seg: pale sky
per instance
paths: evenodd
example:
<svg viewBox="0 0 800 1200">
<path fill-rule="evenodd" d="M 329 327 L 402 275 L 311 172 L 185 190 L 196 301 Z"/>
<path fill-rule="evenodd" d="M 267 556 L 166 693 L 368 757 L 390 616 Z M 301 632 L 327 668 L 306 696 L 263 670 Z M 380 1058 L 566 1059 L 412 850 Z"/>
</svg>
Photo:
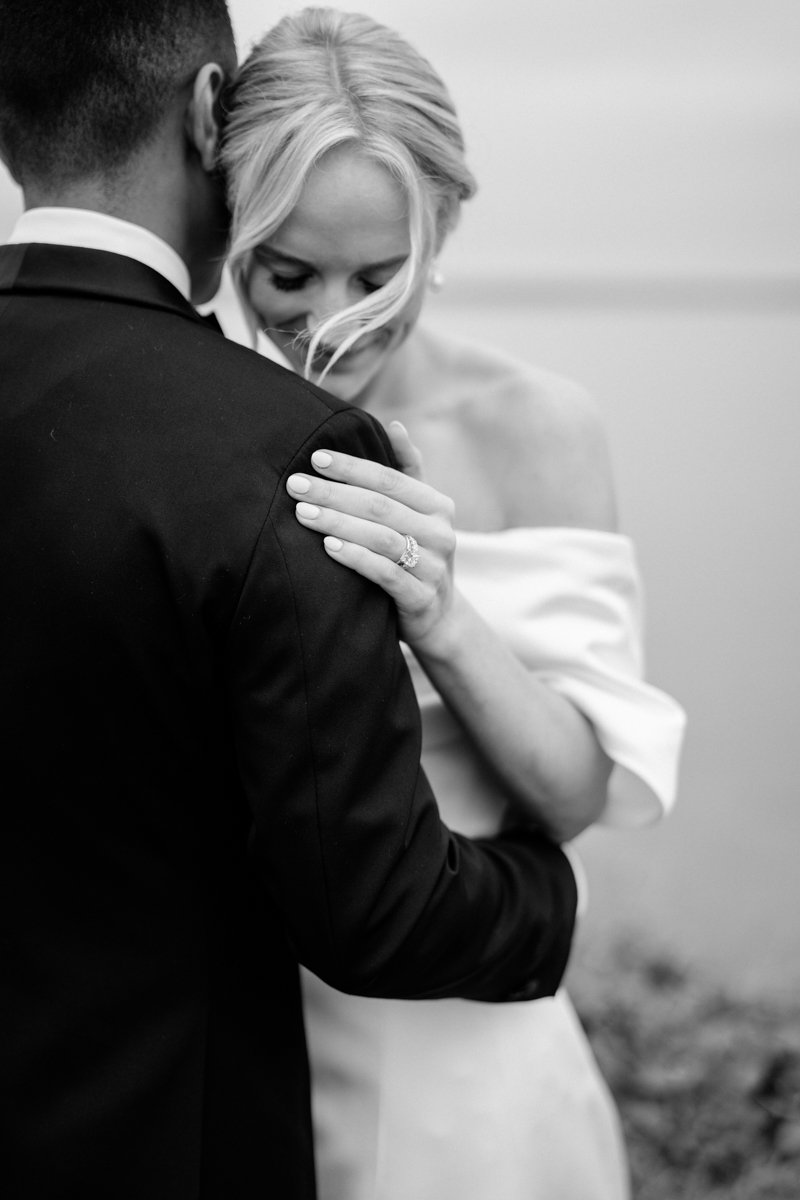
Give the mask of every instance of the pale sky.
<svg viewBox="0 0 800 1200">
<path fill-rule="evenodd" d="M 480 193 L 465 209 L 462 225 L 446 253 L 450 270 L 559 273 L 658 272 L 768 273 L 800 267 L 800 4 L 795 0 L 494 0 L 364 0 L 355 7 L 404 33 L 433 63 L 448 84 L 458 105 Z M 233 0 L 231 7 L 242 52 L 274 19 L 306 5 L 285 0 Z"/>
<path fill-rule="evenodd" d="M 359 0 L 351 7 L 401 31 L 436 62 L 452 57 L 519 61 L 527 65 L 644 61 L 652 63 L 674 60 L 707 65 L 712 62 L 754 64 L 794 71 L 800 46 L 800 6 L 796 0 L 493 0 Z M 228 0 L 242 52 L 251 41 L 287 12 L 305 8 L 304 0 Z"/>
<path fill-rule="evenodd" d="M 521 273 L 697 272 L 768 273 L 800 270 L 800 6 L 799 0 L 494 0 L 360 0 L 355 7 L 400 30 L 426 54 L 448 83 L 458 107 L 479 189 L 445 255 L 450 271 Z M 285 13 L 305 6 L 288 0 L 230 0 L 240 51 Z M 0 238 L 6 235 L 20 206 L 17 192 L 4 173 L 0 180 Z"/>
</svg>

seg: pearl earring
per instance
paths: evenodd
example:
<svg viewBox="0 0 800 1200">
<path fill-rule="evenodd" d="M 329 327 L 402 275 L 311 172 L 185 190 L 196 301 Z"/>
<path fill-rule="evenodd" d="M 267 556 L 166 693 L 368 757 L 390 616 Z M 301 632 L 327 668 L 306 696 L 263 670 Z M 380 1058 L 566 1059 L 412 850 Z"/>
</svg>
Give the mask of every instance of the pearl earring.
<svg viewBox="0 0 800 1200">
<path fill-rule="evenodd" d="M 437 293 L 441 291 L 445 283 L 445 278 L 443 274 L 439 269 L 435 262 L 432 262 L 428 274 L 428 287 L 431 292 Z"/>
</svg>

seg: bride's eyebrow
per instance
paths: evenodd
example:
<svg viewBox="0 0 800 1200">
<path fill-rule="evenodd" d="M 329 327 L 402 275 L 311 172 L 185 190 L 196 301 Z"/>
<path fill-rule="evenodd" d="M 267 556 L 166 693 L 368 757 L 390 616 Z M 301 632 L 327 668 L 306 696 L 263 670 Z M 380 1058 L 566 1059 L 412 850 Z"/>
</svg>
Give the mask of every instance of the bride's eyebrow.
<svg viewBox="0 0 800 1200">
<path fill-rule="evenodd" d="M 291 266 L 310 272 L 314 270 L 314 266 L 306 261 L 275 248 L 266 243 L 257 247 L 254 253 L 258 256 L 266 256 Z M 401 266 L 408 257 L 407 253 L 378 262 L 361 265 L 358 269 L 360 273 L 367 273 Z"/>
<path fill-rule="evenodd" d="M 379 262 L 366 265 L 359 269 L 363 272 L 379 271 L 381 270 L 401 266 L 407 260 L 408 255 L 404 254 Z"/>
<path fill-rule="evenodd" d="M 256 257 L 262 257 L 266 256 L 273 259 L 277 259 L 284 263 L 309 271 L 313 270 L 312 265 L 305 261 L 288 254 L 273 247 L 268 244 L 262 244 L 255 248 L 254 253 Z"/>
</svg>

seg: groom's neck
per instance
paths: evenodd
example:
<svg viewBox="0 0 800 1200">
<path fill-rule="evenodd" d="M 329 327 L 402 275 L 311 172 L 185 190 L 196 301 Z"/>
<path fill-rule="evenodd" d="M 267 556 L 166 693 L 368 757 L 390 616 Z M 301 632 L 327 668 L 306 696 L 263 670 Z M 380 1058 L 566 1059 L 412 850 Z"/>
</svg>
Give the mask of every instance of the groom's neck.
<svg viewBox="0 0 800 1200">
<path fill-rule="evenodd" d="M 220 187 L 216 196 L 210 181 L 194 167 L 174 129 L 166 128 L 128 162 L 113 172 L 64 182 L 29 182 L 24 188 L 25 208 L 50 207 L 82 208 L 125 220 L 151 231 L 172 247 L 186 263 L 192 280 L 192 298 L 196 304 L 212 297 L 218 284 L 227 239 L 227 215 Z"/>
<path fill-rule="evenodd" d="M 166 241 L 183 257 L 185 239 L 181 226 L 182 222 L 172 206 L 160 202 L 162 198 L 157 193 L 163 189 L 158 183 L 151 189 L 142 189 L 134 173 L 133 178 L 123 181 L 117 176 L 102 176 L 70 181 L 62 184 L 34 184 L 24 189 L 25 208 L 56 207 L 84 209 L 112 216 L 146 228 Z"/>
</svg>

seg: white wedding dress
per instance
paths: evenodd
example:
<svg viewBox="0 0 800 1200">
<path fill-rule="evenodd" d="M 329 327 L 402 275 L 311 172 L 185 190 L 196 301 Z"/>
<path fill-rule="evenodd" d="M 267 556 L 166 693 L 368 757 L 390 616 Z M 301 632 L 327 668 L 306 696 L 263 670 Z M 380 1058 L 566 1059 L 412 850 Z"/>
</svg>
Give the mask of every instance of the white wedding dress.
<svg viewBox="0 0 800 1200">
<path fill-rule="evenodd" d="M 627 1167 L 616 1111 L 565 990 L 550 999 L 504 1005 L 457 1000 L 393 1001 L 344 995 L 303 970 L 320 1200 L 624 1200 L 628 1195 Z M 494 533 L 459 532 L 455 562 L 456 585 L 534 673 L 572 701 L 592 723 L 614 765 L 604 823 L 628 827 L 651 822 L 672 804 L 685 715 L 673 700 L 642 682 L 639 583 L 631 541 L 622 535 L 571 528 L 517 528 Z M 495 832 L 505 803 L 462 732 L 406 646 L 423 722 L 423 763 L 447 825 L 469 836 Z M 226 333 L 237 329 L 231 298 L 214 308 Z M 279 354 L 263 339 L 258 348 L 281 361 Z"/>
</svg>

